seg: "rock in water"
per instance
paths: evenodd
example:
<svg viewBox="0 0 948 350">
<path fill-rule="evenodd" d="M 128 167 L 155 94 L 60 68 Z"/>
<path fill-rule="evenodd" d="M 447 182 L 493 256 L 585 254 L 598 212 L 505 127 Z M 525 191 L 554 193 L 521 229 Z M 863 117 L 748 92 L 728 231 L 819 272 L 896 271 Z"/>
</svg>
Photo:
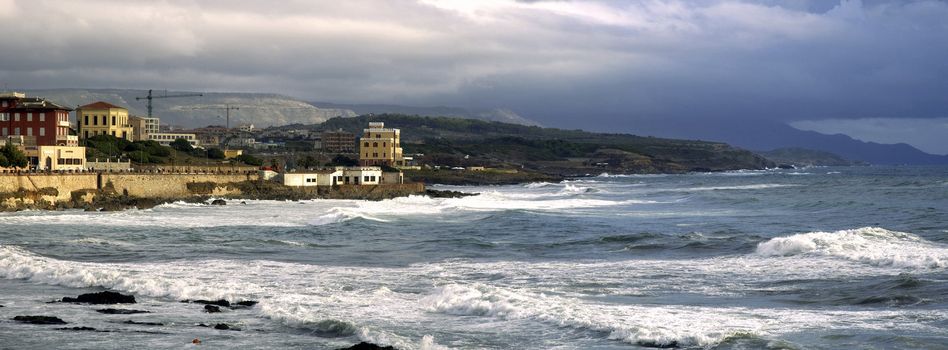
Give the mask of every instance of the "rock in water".
<svg viewBox="0 0 948 350">
<path fill-rule="evenodd" d="M 250 300 L 244 300 L 236 303 L 237 306 L 246 307 L 252 307 L 258 303 L 258 301 Z"/>
<path fill-rule="evenodd" d="M 221 312 L 220 307 L 213 305 L 205 305 L 204 310 L 205 312 L 210 313 L 217 313 Z"/>
<path fill-rule="evenodd" d="M 109 308 L 105 309 L 100 309 L 95 311 L 100 313 L 107 314 L 133 314 L 146 313 L 150 313 L 150 311 L 139 310 L 127 309 L 118 309 Z"/>
<path fill-rule="evenodd" d="M 12 319 L 15 321 L 33 324 L 66 324 L 68 323 L 57 317 L 51 316 L 16 316 Z"/>
<path fill-rule="evenodd" d="M 387 346 L 383 347 L 378 345 L 366 342 L 361 342 L 357 344 L 350 347 L 337 349 L 338 350 L 395 350 L 395 348 L 391 346 Z"/>
<path fill-rule="evenodd" d="M 195 303 L 213 305 L 221 306 L 225 307 L 229 307 L 232 305 L 227 300 L 221 299 L 219 300 L 212 301 L 206 300 L 184 300 L 181 302 L 190 303 Z"/>
<path fill-rule="evenodd" d="M 92 327 L 88 327 L 82 326 L 84 327 L 70 327 L 72 328 L 67 327 L 61 328 L 57 328 L 57 330 L 63 330 L 82 331 L 98 331 L 94 328 Z"/>
<path fill-rule="evenodd" d="M 103 291 L 105 292 L 83 294 L 76 297 L 78 298 L 64 297 L 61 302 L 98 304 L 112 304 L 127 303 L 132 304 L 137 303 L 133 295 L 124 295 L 119 293 L 108 291 Z"/>
<path fill-rule="evenodd" d="M 216 199 L 211 202 L 211 205 L 220 205 L 222 206 L 227 204 L 225 200 L 223 199 Z"/>
</svg>

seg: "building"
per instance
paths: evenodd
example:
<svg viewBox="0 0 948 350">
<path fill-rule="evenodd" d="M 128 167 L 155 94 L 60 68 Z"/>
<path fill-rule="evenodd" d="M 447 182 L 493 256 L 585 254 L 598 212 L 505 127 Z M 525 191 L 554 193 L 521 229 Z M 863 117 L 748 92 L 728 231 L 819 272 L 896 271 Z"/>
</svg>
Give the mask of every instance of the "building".
<svg viewBox="0 0 948 350">
<path fill-rule="evenodd" d="M 47 145 L 78 146 L 78 137 L 69 134 L 69 113 L 72 109 L 62 106 L 41 98 L 28 98 L 25 94 L 13 92 L 0 94 L 0 136 L 4 137 L 11 136 L 27 136 L 27 144 L 36 145 Z"/>
<path fill-rule="evenodd" d="M 333 186 L 338 184 L 337 181 L 343 174 L 342 170 L 332 169 L 321 170 L 293 173 L 284 173 L 278 176 L 277 180 L 288 186 L 302 187 L 321 186 Z"/>
<path fill-rule="evenodd" d="M 364 129 L 362 138 L 360 139 L 359 160 L 360 165 L 366 166 L 373 165 L 384 165 L 396 167 L 405 165 L 400 144 L 400 130 L 392 128 L 384 128 L 384 123 L 380 122 L 370 122 L 368 128 Z"/>
<path fill-rule="evenodd" d="M 128 116 L 129 123 L 132 128 L 132 140 L 135 141 L 147 140 L 146 123 L 145 118 L 136 116 Z"/>
<path fill-rule="evenodd" d="M 109 135 L 131 141 L 134 141 L 132 126 L 129 123 L 128 109 L 105 102 L 100 101 L 87 105 L 81 106 L 76 110 L 77 122 L 80 136 L 83 138 L 88 138 L 99 135 Z"/>
<path fill-rule="evenodd" d="M 231 159 L 239 157 L 239 156 L 243 155 L 243 150 L 239 150 L 238 148 L 237 150 L 227 149 L 223 150 L 223 151 L 225 159 Z"/>
<path fill-rule="evenodd" d="M 341 130 L 323 132 L 320 137 L 320 141 L 321 149 L 327 152 L 334 153 L 355 153 L 356 145 L 355 135 L 351 133 L 343 131 Z"/>
<path fill-rule="evenodd" d="M 196 135 L 192 133 L 182 133 L 164 132 L 159 133 L 154 133 L 148 135 L 149 140 L 153 140 L 164 146 L 169 146 L 173 142 L 178 139 L 183 139 L 189 142 L 192 147 L 201 147 L 201 144 Z"/>
<path fill-rule="evenodd" d="M 253 124 L 241 124 L 239 125 L 238 125 L 237 129 L 242 132 L 252 132 L 255 128 Z"/>
<path fill-rule="evenodd" d="M 26 146 L 24 152 L 30 162 L 31 166 L 37 170 L 50 171 L 62 171 L 66 170 L 77 171 L 86 169 L 86 158 L 85 147 L 73 146 L 46 145 Z"/>
</svg>

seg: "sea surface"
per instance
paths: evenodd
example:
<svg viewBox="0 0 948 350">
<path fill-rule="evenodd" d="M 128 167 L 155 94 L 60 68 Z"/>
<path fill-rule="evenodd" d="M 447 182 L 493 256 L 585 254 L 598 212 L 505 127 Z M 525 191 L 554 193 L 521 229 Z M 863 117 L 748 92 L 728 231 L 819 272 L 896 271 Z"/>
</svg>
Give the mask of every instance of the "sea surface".
<svg viewBox="0 0 948 350">
<path fill-rule="evenodd" d="M 200 338 L 203 348 L 332 349 L 366 341 L 408 349 L 632 349 L 650 347 L 740 349 L 948 349 L 948 167 L 882 167 L 878 166 L 631 176 L 605 174 L 561 182 L 482 187 L 439 186 L 435 188 L 481 193 L 474 197 L 439 199 L 416 196 L 376 202 L 339 200 L 230 202 L 225 206 L 172 203 L 151 209 L 119 212 L 33 211 L 0 214 L 0 330 L 0 349 L 175 349 L 192 347 L 191 339 Z M 106 315 L 94 311 L 108 306 L 46 303 L 63 297 L 105 290 L 134 294 L 139 304 L 116 307 L 152 311 L 143 315 Z M 75 327 L 93 327 L 99 331 L 75 331 L 11 321 L 15 315 L 56 315 Z M 231 301 L 256 300 L 256 306 L 205 313 L 202 305 L 181 300 L 222 298 Z M 198 326 L 225 323 L 239 331 Z M 130 324 L 126 321 L 160 323 L 156 325 Z"/>
</svg>

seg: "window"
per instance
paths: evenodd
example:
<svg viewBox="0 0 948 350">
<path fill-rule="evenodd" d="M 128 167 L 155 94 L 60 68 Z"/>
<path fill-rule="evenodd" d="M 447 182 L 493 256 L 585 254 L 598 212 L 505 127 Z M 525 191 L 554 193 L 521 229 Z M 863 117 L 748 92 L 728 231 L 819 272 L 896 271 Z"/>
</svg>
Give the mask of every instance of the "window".
<svg viewBox="0 0 948 350">
<path fill-rule="evenodd" d="M 20 113 L 15 113 L 14 116 L 14 120 L 16 121 L 20 121 Z"/>
<path fill-rule="evenodd" d="M 89 125 L 89 117 L 88 115 L 84 115 L 84 125 Z"/>
<path fill-rule="evenodd" d="M 373 153 L 373 157 L 377 158 L 378 157 L 378 153 Z"/>
<path fill-rule="evenodd" d="M 98 117 L 97 115 L 93 115 L 93 125 L 98 125 Z"/>
<path fill-rule="evenodd" d="M 375 135 L 378 140 L 381 136 L 380 134 L 379 134 L 377 134 Z"/>
<path fill-rule="evenodd" d="M 20 135 L 20 129 L 21 128 L 18 127 L 14 128 L 14 135 Z"/>
<path fill-rule="evenodd" d="M 40 127 L 39 130 L 39 136 L 46 136 L 45 133 L 45 127 Z"/>
<path fill-rule="evenodd" d="M 26 121 L 28 122 L 32 122 L 33 120 L 33 113 L 27 113 L 27 117 Z"/>
<path fill-rule="evenodd" d="M 369 180 L 369 176 L 364 176 L 364 177 L 363 181 L 366 182 L 370 181 Z"/>
<path fill-rule="evenodd" d="M 374 142 L 372 147 L 378 147 L 378 143 L 376 142 Z"/>
<path fill-rule="evenodd" d="M 115 126 L 116 124 L 116 117 L 114 116 L 112 116 L 111 125 Z"/>
<path fill-rule="evenodd" d="M 3 127 L 2 130 L 2 136 L 8 136 L 8 129 L 7 127 Z"/>
<path fill-rule="evenodd" d="M 27 135 L 28 136 L 33 136 L 33 129 L 29 127 L 27 129 L 26 127 Z"/>
<path fill-rule="evenodd" d="M 39 121 L 44 122 L 45 122 L 45 113 L 40 113 L 39 116 Z"/>
<path fill-rule="evenodd" d="M 369 147 L 369 143 L 367 142 L 365 142 L 364 145 L 364 147 Z"/>
<path fill-rule="evenodd" d="M 8 101 L 2 101 L 2 107 L 8 107 Z"/>
</svg>

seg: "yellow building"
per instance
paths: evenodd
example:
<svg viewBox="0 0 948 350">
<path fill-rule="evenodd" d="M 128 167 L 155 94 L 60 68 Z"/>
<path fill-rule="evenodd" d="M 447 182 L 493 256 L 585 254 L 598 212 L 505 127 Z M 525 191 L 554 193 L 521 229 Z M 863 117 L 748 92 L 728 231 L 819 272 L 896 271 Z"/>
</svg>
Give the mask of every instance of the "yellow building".
<svg viewBox="0 0 948 350">
<path fill-rule="evenodd" d="M 362 137 L 360 140 L 359 161 L 361 166 L 385 165 L 397 167 L 405 165 L 400 144 L 400 130 L 392 128 L 384 128 L 384 123 L 380 122 L 370 122 L 368 128 L 364 130 Z"/>
<path fill-rule="evenodd" d="M 86 166 L 86 156 L 85 147 L 75 146 L 58 146 L 50 145 L 48 146 L 31 146 L 25 147 L 25 154 L 29 159 L 31 164 L 36 170 L 51 171 L 57 171 L 70 170 L 75 171 L 84 170 Z"/>
<path fill-rule="evenodd" d="M 223 152 L 226 159 L 231 159 L 236 158 L 242 155 L 243 154 L 243 150 L 239 150 L 224 149 Z"/>
<path fill-rule="evenodd" d="M 133 129 L 129 122 L 128 109 L 100 101 L 77 108 L 76 113 L 80 137 L 87 138 L 99 135 L 110 135 L 131 141 L 135 140 L 133 133 Z"/>
</svg>

